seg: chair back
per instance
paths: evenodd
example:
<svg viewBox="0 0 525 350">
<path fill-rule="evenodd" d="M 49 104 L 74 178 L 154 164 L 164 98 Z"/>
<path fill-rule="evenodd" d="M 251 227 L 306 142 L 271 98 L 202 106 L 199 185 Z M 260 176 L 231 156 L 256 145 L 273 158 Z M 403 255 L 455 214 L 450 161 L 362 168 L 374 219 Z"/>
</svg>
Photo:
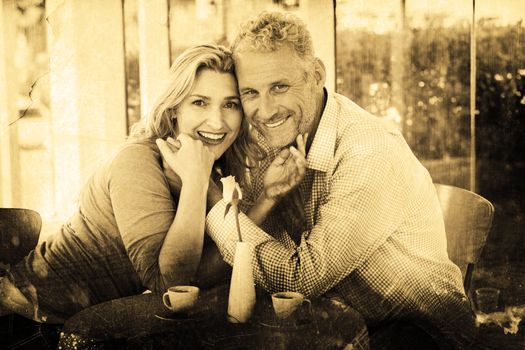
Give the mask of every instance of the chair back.
<svg viewBox="0 0 525 350">
<path fill-rule="evenodd" d="M 447 239 L 447 248 L 449 257 L 461 270 L 464 280 L 465 291 L 468 293 L 470 289 L 473 267 L 478 261 L 485 243 L 492 224 L 494 212 L 494 208 L 491 202 L 479 195 L 468 190 L 453 186 L 440 184 L 435 184 L 436 189 L 443 213 L 444 220 Z"/>
<path fill-rule="evenodd" d="M 23 259 L 31 250 L 35 248 L 38 242 L 42 224 L 40 213 L 30 209 L 12 208 L 0 208 L 0 263 L 10 265 L 14 265 Z"/>
</svg>

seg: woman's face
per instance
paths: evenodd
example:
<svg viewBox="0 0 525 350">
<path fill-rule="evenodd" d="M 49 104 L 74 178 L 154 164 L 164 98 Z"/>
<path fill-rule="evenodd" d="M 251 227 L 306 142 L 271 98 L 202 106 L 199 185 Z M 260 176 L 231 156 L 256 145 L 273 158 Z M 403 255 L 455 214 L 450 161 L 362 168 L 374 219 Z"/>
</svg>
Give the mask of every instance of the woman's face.
<svg viewBox="0 0 525 350">
<path fill-rule="evenodd" d="M 236 79 L 232 74 L 218 72 L 208 69 L 202 69 L 197 75 L 193 89 L 177 108 L 175 134 L 183 133 L 202 141 L 218 159 L 231 145 L 239 133 L 242 117 L 242 112 Z"/>
</svg>

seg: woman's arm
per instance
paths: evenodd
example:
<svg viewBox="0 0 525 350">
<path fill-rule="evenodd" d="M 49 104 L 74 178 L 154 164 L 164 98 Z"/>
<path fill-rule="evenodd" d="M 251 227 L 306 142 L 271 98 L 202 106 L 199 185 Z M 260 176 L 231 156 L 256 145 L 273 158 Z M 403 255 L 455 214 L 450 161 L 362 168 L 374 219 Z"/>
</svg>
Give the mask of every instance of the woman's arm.
<svg viewBox="0 0 525 350">
<path fill-rule="evenodd" d="M 231 272 L 231 268 L 223 259 L 217 247 L 213 241 L 210 238 L 209 241 L 204 247 L 199 267 L 192 283 L 202 288 L 209 288 L 226 281 L 227 278 Z"/>
<path fill-rule="evenodd" d="M 204 288 L 209 288 L 224 281 L 231 271 L 231 267 L 224 262 L 217 247 L 211 238 L 205 235 L 204 238 L 204 245 L 200 262 L 196 273 L 190 284 Z M 162 165 L 164 174 L 169 183 L 170 191 L 178 200 L 182 189 L 182 183 L 180 178 L 170 167 L 162 156 Z M 211 209 L 212 205 L 221 199 L 222 195 L 221 191 L 210 176 L 208 186 L 208 205 L 207 210 Z M 177 142 L 174 144 L 169 143 L 172 152 L 178 151 L 180 146 Z M 216 193 L 213 200 L 209 193 Z"/>
<path fill-rule="evenodd" d="M 288 193 L 300 183 L 304 177 L 307 164 L 305 157 L 305 148 L 306 136 L 298 135 L 297 140 L 298 148 L 292 147 L 282 150 L 265 174 L 264 183 L 265 189 L 254 205 L 249 210 L 247 214 L 257 226 L 263 223 L 266 217 L 282 197 Z M 211 241 L 203 250 L 198 269 L 195 275 L 194 283 L 202 287 L 209 287 L 223 280 L 230 270 L 229 265 L 224 262 L 215 244 Z M 207 194 L 208 211 L 223 197 L 220 188 L 210 179 Z M 174 176 L 167 161 L 163 160 L 164 173 L 169 178 Z M 159 146 L 164 157 L 173 152 L 162 145 L 161 140 Z M 171 187 L 176 186 L 172 191 L 180 188 L 178 179 L 169 182 Z M 188 250 L 195 252 L 200 252 L 196 245 Z M 179 206 L 183 205 L 182 190 Z M 187 257 L 192 261 L 196 260 L 197 256 Z M 173 149 L 178 149 L 178 145 L 173 143 Z M 177 211 L 176 218 L 182 215 Z"/>
<path fill-rule="evenodd" d="M 195 274 L 200 261 L 203 247 L 207 184 L 206 180 L 203 182 L 196 179 L 192 181 L 183 181 L 176 213 L 173 221 L 167 233 L 160 251 L 159 258 L 159 269 L 167 286 L 171 285 L 188 284 Z"/>
<path fill-rule="evenodd" d="M 199 141 L 193 139 L 186 135 L 180 135 L 178 139 L 181 145 L 177 152 L 171 151 L 167 142 L 163 140 L 157 140 L 157 144 L 166 162 L 180 178 L 182 183 L 176 214 L 162 245 L 159 256 L 159 268 L 166 285 L 189 284 L 193 279 L 199 266 L 203 250 L 204 230 L 206 210 L 206 202 L 209 178 L 214 160 L 213 154 Z"/>
</svg>

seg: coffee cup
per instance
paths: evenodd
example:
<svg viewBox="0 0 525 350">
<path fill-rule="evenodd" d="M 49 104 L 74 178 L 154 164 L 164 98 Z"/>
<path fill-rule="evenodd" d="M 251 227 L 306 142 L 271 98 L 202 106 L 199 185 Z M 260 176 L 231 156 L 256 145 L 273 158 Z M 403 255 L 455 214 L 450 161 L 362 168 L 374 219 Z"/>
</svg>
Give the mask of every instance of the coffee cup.
<svg viewBox="0 0 525 350">
<path fill-rule="evenodd" d="M 305 303 L 309 303 L 308 304 L 311 309 L 311 304 L 310 300 L 306 299 L 302 293 L 296 292 L 287 291 L 285 292 L 279 292 L 272 294 L 272 302 L 274 311 L 277 318 L 282 319 L 288 318 L 290 316 L 301 306 Z"/>
<path fill-rule="evenodd" d="M 198 298 L 199 292 L 199 288 L 195 286 L 174 286 L 169 288 L 163 295 L 163 302 L 165 306 L 169 309 L 174 312 L 186 312 L 193 308 Z"/>
</svg>

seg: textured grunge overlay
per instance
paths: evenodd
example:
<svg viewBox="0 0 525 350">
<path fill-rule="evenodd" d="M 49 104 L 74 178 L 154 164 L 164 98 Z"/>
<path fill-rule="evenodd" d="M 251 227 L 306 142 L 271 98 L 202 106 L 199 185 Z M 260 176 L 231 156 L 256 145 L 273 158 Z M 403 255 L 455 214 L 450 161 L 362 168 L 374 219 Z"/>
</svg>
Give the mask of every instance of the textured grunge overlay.
<svg viewBox="0 0 525 350">
<path fill-rule="evenodd" d="M 124 143 L 133 124 L 145 117 L 166 81 L 166 74 L 175 57 L 191 45 L 209 42 L 229 45 L 242 22 L 265 10 L 289 11 L 301 17 L 311 31 L 317 56 L 325 63 L 327 89 L 343 94 L 377 116 L 394 122 L 435 181 L 472 190 L 491 201 L 496 210 L 490 233 L 473 275 L 472 289 L 491 286 L 500 290 L 496 312 L 477 315 L 479 347 L 516 349 L 525 346 L 524 315 L 525 296 L 524 219 L 525 116 L 525 3 L 519 0 L 475 1 L 331 0 L 134 0 L 3 0 L 0 6 L 0 207 L 32 208 L 44 218 L 40 241 L 57 232 L 77 208 L 79 192 L 95 169 Z M 125 340 L 114 340 L 116 346 L 156 347 L 191 344 L 193 335 L 203 330 L 191 323 L 214 308 L 224 307 L 228 290 L 222 289 L 208 295 L 210 304 L 200 306 L 201 315 L 173 319 L 158 299 L 147 295 L 138 306 L 150 313 L 129 320 L 130 311 L 112 315 L 94 310 L 88 323 L 75 323 L 78 331 L 93 329 L 107 337 L 112 332 L 111 325 L 137 324 L 137 334 L 125 334 Z M 311 306 L 324 337 L 311 333 L 307 320 L 293 329 L 293 334 L 272 330 L 275 324 L 266 322 L 261 329 L 277 344 L 286 336 L 307 348 L 329 344 L 335 348 L 357 349 L 368 342 L 363 320 L 336 299 Z M 207 348 L 244 347 L 261 328 L 255 326 L 243 333 L 232 330 L 218 321 L 210 322 L 201 342 Z M 70 334 L 60 343 L 71 348 L 101 348 L 99 343 Z M 82 301 L 88 299 L 79 281 L 77 294 L 69 297 Z M 113 306 L 130 309 L 135 306 L 118 299 Z M 258 295 L 258 308 L 270 305 Z M 178 332 L 172 324 L 181 324 L 185 332 Z M 339 334 L 343 326 L 350 330 L 346 335 Z M 36 301 L 39 291 L 29 288 Z M 334 315 L 344 315 L 336 323 Z M 6 227 L 0 221 L 0 233 Z"/>
</svg>

